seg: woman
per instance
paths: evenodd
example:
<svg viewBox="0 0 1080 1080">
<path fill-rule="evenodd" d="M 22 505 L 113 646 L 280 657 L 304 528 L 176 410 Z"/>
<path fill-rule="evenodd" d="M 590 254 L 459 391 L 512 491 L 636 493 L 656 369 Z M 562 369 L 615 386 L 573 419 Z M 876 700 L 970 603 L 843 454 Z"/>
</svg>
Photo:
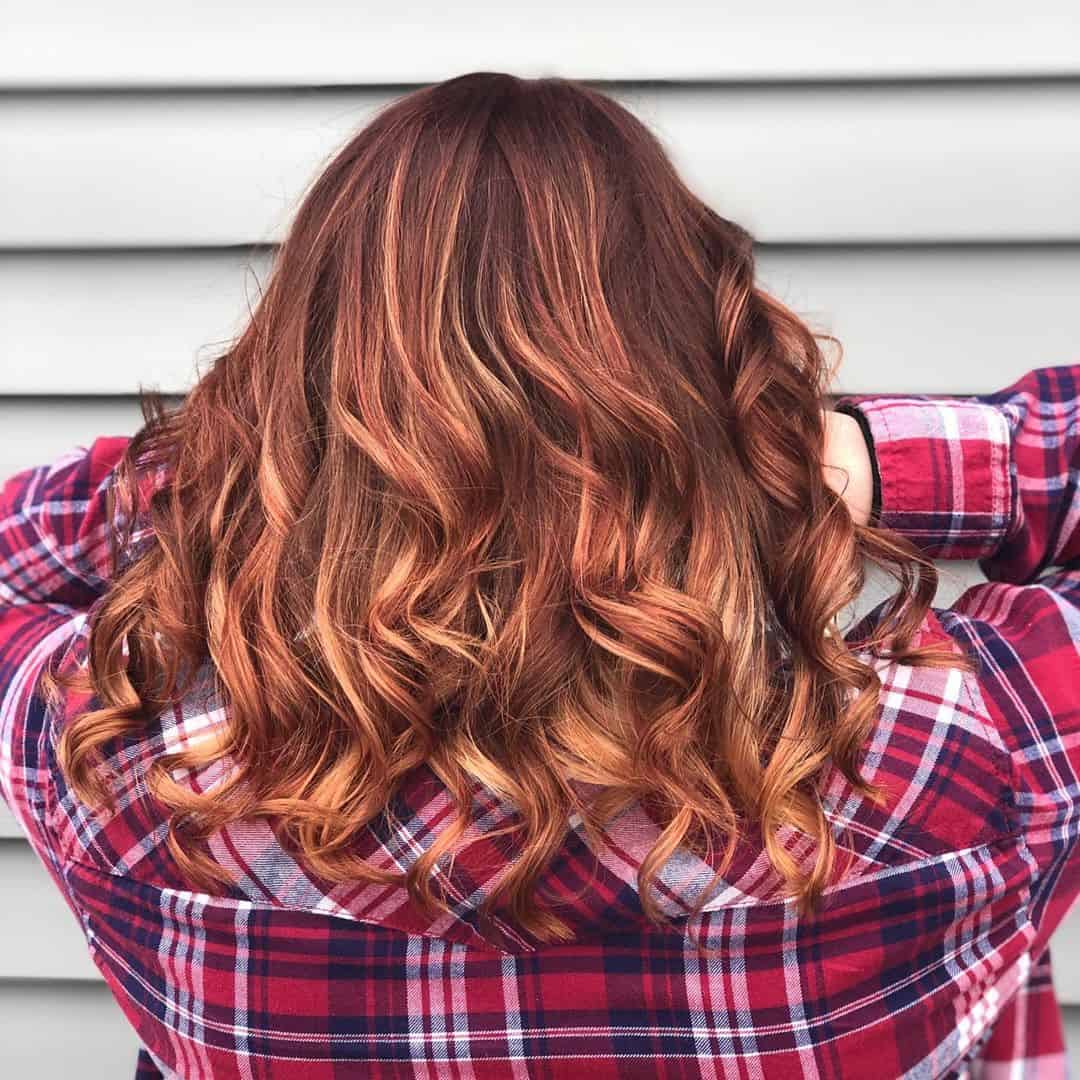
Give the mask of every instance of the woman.
<svg viewBox="0 0 1080 1080">
<path fill-rule="evenodd" d="M 140 1075 L 194 1077 L 615 1077 L 960 1076 L 976 1061 L 1061 1076 L 1065 1064 L 1046 944 L 1077 892 L 1080 641 L 1079 367 L 1036 370 L 1001 393 L 960 400 L 862 398 L 825 413 L 830 373 L 815 335 L 755 283 L 751 237 L 689 193 L 651 134 L 611 99 L 572 83 L 477 73 L 416 92 L 387 108 L 336 155 L 303 200 L 251 323 L 173 413 L 152 399 L 135 438 L 108 437 L 7 481 L 0 516 L 3 793 L 83 926 L 92 957 L 141 1039 Z M 934 558 L 979 559 L 989 581 L 936 610 Z M 868 559 L 896 575 L 897 593 L 842 633 Z"/>
</svg>

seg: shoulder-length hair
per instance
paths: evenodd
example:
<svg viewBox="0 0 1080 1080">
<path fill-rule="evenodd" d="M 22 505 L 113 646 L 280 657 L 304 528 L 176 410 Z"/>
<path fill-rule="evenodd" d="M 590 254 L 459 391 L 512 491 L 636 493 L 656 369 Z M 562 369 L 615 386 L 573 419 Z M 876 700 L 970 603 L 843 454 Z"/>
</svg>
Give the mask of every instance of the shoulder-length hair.
<svg viewBox="0 0 1080 1080">
<path fill-rule="evenodd" d="M 117 475 L 131 493 L 148 467 L 168 478 L 117 520 L 119 530 L 142 513 L 156 542 L 122 568 L 94 613 L 85 677 L 99 701 L 63 729 L 61 767 L 84 801 L 109 802 L 103 759 L 114 738 L 134 734 L 180 693 L 198 664 L 211 661 L 228 714 L 219 737 L 158 761 L 152 790 L 171 809 L 169 847 L 188 876 L 210 888 L 227 876 L 204 842 L 227 822 L 263 815 L 312 870 L 331 880 L 399 881 L 426 907 L 443 904 L 430 871 L 463 837 L 476 781 L 513 802 L 521 853 L 486 904 L 502 903 L 541 940 L 565 939 L 571 931 L 534 889 L 576 815 L 596 831 L 636 798 L 663 827 L 639 874 L 644 908 L 660 922 L 649 885 L 679 845 L 708 849 L 722 837 L 721 873 L 738 837 L 752 830 L 807 911 L 829 883 L 837 850 L 817 784 L 831 763 L 860 791 L 873 794 L 857 766 L 880 696 L 875 666 L 845 643 L 836 621 L 863 587 L 865 557 L 892 569 L 900 587 L 865 648 L 910 663 L 956 663 L 915 642 L 938 581 L 931 563 L 888 531 L 858 526 L 823 477 L 823 407 L 831 373 L 814 332 L 756 284 L 752 237 L 691 193 L 648 128 L 611 98 L 575 82 L 475 73 L 422 89 L 389 105 L 335 155 L 304 197 L 250 322 L 175 410 L 152 395 Z M 385 811 L 404 777 L 423 765 L 437 774 L 457 803 L 458 820 L 401 875 L 374 868 L 350 852 L 350 837 Z M 228 756 L 234 770 L 201 795 L 169 774 Z M 814 839 L 812 863 L 796 861 L 780 837 L 793 827 Z"/>
</svg>

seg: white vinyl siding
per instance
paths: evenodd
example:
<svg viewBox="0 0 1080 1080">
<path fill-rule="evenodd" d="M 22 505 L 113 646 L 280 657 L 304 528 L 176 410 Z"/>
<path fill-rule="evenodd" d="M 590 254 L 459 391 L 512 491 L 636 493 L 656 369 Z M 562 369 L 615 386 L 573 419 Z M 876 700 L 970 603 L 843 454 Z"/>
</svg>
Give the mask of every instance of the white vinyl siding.
<svg viewBox="0 0 1080 1080">
<path fill-rule="evenodd" d="M 839 336 L 845 352 L 838 390 L 965 393 L 999 389 L 1033 366 L 1075 361 L 1080 353 L 1080 6 L 1076 2 L 867 4 L 854 0 L 763 0 L 752 5 L 675 0 L 664 4 L 550 2 L 369 5 L 320 0 L 301 5 L 275 0 L 197 0 L 150 9 L 131 0 L 4 6 L 0 38 L 0 478 L 103 434 L 133 433 L 140 421 L 135 394 L 140 385 L 182 395 L 243 324 L 298 200 L 338 146 L 382 104 L 413 85 L 480 68 L 597 79 L 653 126 L 692 185 L 719 211 L 755 233 L 762 281 L 816 328 Z M 0 1076 L 128 1077 L 134 1069 L 135 1040 L 88 957 L 76 923 L 5 810 L 0 810 Z M 1054 941 L 1056 977 L 1080 1063 L 1080 917 L 1074 917 Z M 938 598 L 946 602 L 977 576 L 970 566 L 953 566 Z"/>
</svg>

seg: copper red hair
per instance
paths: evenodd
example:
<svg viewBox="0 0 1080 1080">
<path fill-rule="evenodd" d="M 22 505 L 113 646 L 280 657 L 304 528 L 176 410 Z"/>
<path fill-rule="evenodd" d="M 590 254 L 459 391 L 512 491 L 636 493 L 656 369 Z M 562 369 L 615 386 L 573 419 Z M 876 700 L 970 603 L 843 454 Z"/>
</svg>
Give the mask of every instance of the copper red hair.
<svg viewBox="0 0 1080 1080">
<path fill-rule="evenodd" d="M 153 467 L 169 477 L 143 505 L 115 515 L 118 528 L 144 513 L 156 541 L 123 568 L 94 613 L 86 680 L 99 699 L 63 729 L 60 760 L 73 788 L 90 803 L 109 801 L 102 759 L 183 691 L 198 664 L 211 660 L 229 716 L 220 738 L 158 762 L 153 791 L 172 811 L 169 845 L 192 880 L 212 888 L 223 876 L 204 840 L 229 821 L 264 815 L 312 869 L 330 879 L 402 880 L 419 904 L 438 904 L 431 869 L 460 840 L 475 780 L 514 802 L 520 854 L 492 897 L 544 941 L 566 937 L 568 927 L 534 890 L 576 812 L 593 829 L 639 798 L 664 828 L 640 875 L 646 913 L 659 919 L 649 885 L 679 844 L 711 849 L 753 829 L 805 908 L 813 907 L 834 870 L 836 847 L 816 785 L 831 763 L 861 792 L 860 752 L 878 709 L 879 679 L 869 658 L 846 646 L 836 622 L 861 590 L 866 557 L 894 571 L 899 591 L 866 650 L 915 663 L 957 662 L 911 644 L 936 589 L 934 567 L 885 530 L 857 527 L 822 475 L 822 414 L 830 373 L 818 337 L 756 282 L 752 237 L 692 194 L 646 126 L 608 96 L 573 82 L 477 73 L 413 92 L 383 110 L 336 154 L 305 195 L 250 322 L 175 410 L 152 397 L 118 474 L 122 493 Z M 350 836 L 384 811 L 404 776 L 427 765 L 453 793 L 461 816 L 402 876 L 376 870 L 350 853 Z M 168 772 L 228 757 L 235 769 L 222 784 L 199 796 Z M 797 862 L 779 837 L 789 827 L 816 840 L 812 866 Z"/>
</svg>

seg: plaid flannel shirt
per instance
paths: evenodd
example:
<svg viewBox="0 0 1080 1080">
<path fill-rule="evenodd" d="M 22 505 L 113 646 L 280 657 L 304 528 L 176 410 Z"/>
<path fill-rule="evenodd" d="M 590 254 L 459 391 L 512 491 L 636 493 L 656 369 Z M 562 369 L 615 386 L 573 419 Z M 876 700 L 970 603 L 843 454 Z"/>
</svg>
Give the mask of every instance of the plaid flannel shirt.
<svg viewBox="0 0 1080 1080">
<path fill-rule="evenodd" d="M 863 771 L 887 793 L 885 806 L 861 799 L 838 774 L 825 777 L 826 810 L 851 867 L 817 916 L 800 918 L 756 841 L 741 841 L 730 869 L 693 921 L 687 909 L 710 879 L 713 868 L 686 851 L 669 860 L 655 895 L 673 925 L 661 931 L 644 920 L 635 874 L 658 829 L 641 808 L 629 808 L 594 847 L 574 821 L 543 885 L 578 931 L 573 944 L 541 945 L 501 915 L 482 920 L 477 907 L 515 851 L 493 832 L 514 810 L 477 785 L 470 842 L 444 874 L 454 911 L 429 919 L 398 888 L 323 883 L 284 851 L 265 822 L 230 826 L 212 842 L 215 857 L 235 872 L 237 885 L 220 897 L 190 890 L 164 845 L 167 814 L 146 791 L 146 770 L 158 755 L 204 736 L 226 715 L 209 676 L 138 735 L 117 740 L 107 759 L 115 774 L 116 809 L 98 816 L 74 797 L 56 763 L 56 734 L 83 700 L 49 711 L 37 690 L 42 666 L 55 653 L 62 668 L 85 663 L 88 620 L 111 575 L 105 497 L 127 439 L 109 436 L 8 480 L 0 498 L 0 775 L 4 797 L 79 922 L 92 958 L 142 1042 L 137 1074 L 146 1077 L 637 1077 L 1059 1077 L 1065 1075 L 1061 1017 L 1053 989 L 1047 943 L 1080 888 L 1080 660 L 1080 366 L 1035 370 L 1001 393 L 970 398 L 883 397 L 847 399 L 873 437 L 880 480 L 880 520 L 939 558 L 979 559 L 987 579 L 926 619 L 920 637 L 971 647 L 981 670 L 912 668 L 880 660 L 880 719 L 866 746 Z M 387 820 L 362 830 L 356 848 L 380 866 L 406 867 L 444 827 L 451 804 L 434 774 L 421 769 L 404 785 Z M 690 933 L 721 952 L 702 959 Z M 805 854 L 804 838 L 790 833 L 784 842 Z M 214 776 L 186 776 L 202 789 Z"/>
</svg>

